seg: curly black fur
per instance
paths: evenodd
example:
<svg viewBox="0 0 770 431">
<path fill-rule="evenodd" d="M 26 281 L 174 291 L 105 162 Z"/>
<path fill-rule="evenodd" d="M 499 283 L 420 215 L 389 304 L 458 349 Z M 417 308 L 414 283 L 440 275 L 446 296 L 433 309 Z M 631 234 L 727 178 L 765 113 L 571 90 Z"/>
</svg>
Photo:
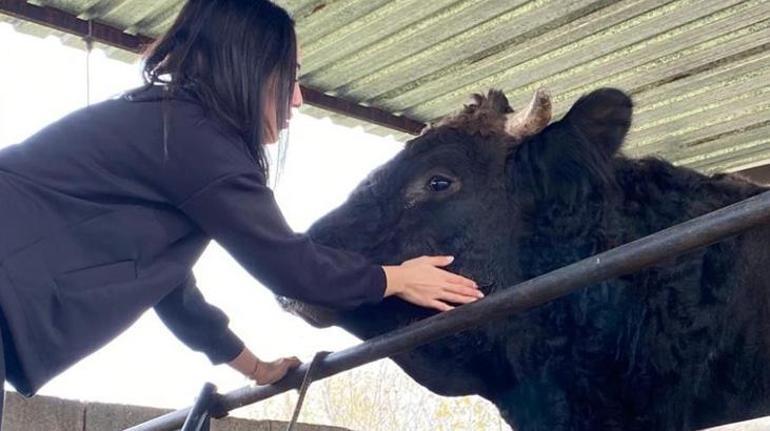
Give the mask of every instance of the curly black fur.
<svg viewBox="0 0 770 431">
<path fill-rule="evenodd" d="M 701 250 L 660 263 L 635 274 L 594 285 L 526 313 L 482 326 L 393 358 L 417 381 L 436 392 L 449 395 L 478 394 L 492 400 L 516 430 L 687 430 L 770 414 L 770 308 L 768 304 L 770 256 L 770 230 L 762 227 Z M 764 188 L 733 175 L 706 176 L 653 158 L 633 160 L 617 153 L 631 122 L 631 100 L 619 90 L 602 89 L 581 98 L 564 118 L 522 142 L 512 142 L 496 130 L 508 104 L 501 93 L 491 93 L 410 143 L 398 157 L 372 175 L 351 197 L 347 203 L 314 225 L 310 234 L 320 242 L 356 250 L 381 263 L 396 263 L 419 254 L 451 253 L 458 257 L 452 269 L 479 280 L 487 294 L 760 193 Z M 395 298 L 382 303 L 340 314 L 337 324 L 366 339 L 433 314 Z M 423 185 L 435 174 L 450 178 L 455 187 L 451 193 L 433 193 Z"/>
</svg>

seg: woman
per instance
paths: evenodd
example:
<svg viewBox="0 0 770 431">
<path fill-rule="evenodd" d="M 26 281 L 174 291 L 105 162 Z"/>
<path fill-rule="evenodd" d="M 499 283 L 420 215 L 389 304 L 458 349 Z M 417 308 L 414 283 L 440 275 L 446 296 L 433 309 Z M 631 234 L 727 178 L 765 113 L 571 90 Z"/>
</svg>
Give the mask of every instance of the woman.
<svg viewBox="0 0 770 431">
<path fill-rule="evenodd" d="M 279 131 L 287 126 L 292 108 L 303 103 L 296 77 L 299 66 L 293 22 L 284 10 L 265 0 L 189 0 L 168 33 L 148 51 L 144 71 L 147 85 L 124 96 L 77 111 L 49 126 L 22 143 L 0 151 L 0 317 L 6 376 L 21 393 L 31 396 L 48 380 L 116 336 L 151 306 L 186 344 L 207 354 L 214 363 L 227 363 L 260 384 L 273 383 L 299 362 L 294 357 L 267 363 L 257 359 L 229 329 L 223 312 L 207 304 L 196 287 L 191 268 L 211 239 L 218 241 L 246 269 L 275 293 L 330 307 L 354 307 L 393 295 L 419 305 L 445 310 L 453 303 L 466 303 L 482 297 L 474 282 L 438 268 L 450 264 L 449 257 L 421 257 L 396 266 L 378 266 L 355 254 L 322 246 L 289 230 L 265 182 L 268 168 L 264 146 L 278 140 Z"/>
</svg>

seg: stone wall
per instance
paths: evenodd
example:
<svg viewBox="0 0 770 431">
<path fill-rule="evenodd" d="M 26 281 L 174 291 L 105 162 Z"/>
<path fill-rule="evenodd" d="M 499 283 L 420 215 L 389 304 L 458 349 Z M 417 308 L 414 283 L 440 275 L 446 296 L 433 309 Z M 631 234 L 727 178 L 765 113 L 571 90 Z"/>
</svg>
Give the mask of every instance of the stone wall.
<svg viewBox="0 0 770 431">
<path fill-rule="evenodd" d="M 115 431 L 124 429 L 171 411 L 157 408 L 66 400 L 50 397 L 38 396 L 27 399 L 14 392 L 6 392 L 3 431 Z M 212 420 L 211 431 L 284 431 L 287 423 L 276 421 L 262 421 L 231 418 Z M 299 431 L 348 431 L 342 428 L 303 424 L 295 428 Z"/>
</svg>

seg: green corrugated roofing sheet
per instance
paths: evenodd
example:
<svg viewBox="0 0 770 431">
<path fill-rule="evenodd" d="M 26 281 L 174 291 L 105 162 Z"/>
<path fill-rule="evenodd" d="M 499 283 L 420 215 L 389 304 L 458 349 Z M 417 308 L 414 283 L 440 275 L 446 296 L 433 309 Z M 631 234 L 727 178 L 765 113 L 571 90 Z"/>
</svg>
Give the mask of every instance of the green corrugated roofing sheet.
<svg viewBox="0 0 770 431">
<path fill-rule="evenodd" d="M 515 107 L 524 105 L 538 86 L 551 90 L 558 113 L 564 112 L 580 94 L 600 86 L 616 86 L 633 94 L 637 105 L 635 122 L 625 151 L 632 155 L 657 154 L 672 161 L 707 171 L 737 171 L 770 162 L 770 0 L 328 0 L 280 0 L 295 17 L 303 51 L 303 83 L 334 96 L 428 122 L 459 108 L 471 93 L 494 87 L 504 89 Z M 95 18 L 136 35 L 158 36 L 168 26 L 183 2 L 176 0 L 48 0 L 33 3 L 55 7 L 85 18 Z M 307 112 L 316 116 L 331 116 L 334 121 L 351 126 L 362 123 L 308 106 Z M 33 24 L 22 23 L 19 29 L 46 33 Z M 363 125 L 374 133 L 391 133 L 379 127 Z M 128 59 L 131 55 L 113 52 Z"/>
</svg>

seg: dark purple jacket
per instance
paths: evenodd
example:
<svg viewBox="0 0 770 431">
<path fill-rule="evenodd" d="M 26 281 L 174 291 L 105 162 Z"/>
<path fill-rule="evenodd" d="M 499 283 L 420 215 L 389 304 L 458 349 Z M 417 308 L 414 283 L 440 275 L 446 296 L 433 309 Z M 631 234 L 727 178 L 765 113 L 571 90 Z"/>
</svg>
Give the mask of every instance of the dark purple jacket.
<svg viewBox="0 0 770 431">
<path fill-rule="evenodd" d="M 243 345 L 227 328 L 227 319 L 218 309 L 206 304 L 196 287 L 190 270 L 212 238 L 222 245 L 248 271 L 277 294 L 342 309 L 381 300 L 386 282 L 382 269 L 358 255 L 317 245 L 301 234 L 294 233 L 285 222 L 265 181 L 242 141 L 218 126 L 192 98 L 181 96 L 162 102 L 162 89 L 153 87 L 74 112 L 19 144 L 0 150 L 0 310 L 12 340 L 4 340 L 16 366 L 9 367 L 8 379 L 20 392 L 31 395 L 51 378 L 112 339 L 152 306 L 176 335 L 193 348 L 204 352 L 216 363 L 231 360 Z M 163 110 L 168 118 L 164 145 Z"/>
</svg>

